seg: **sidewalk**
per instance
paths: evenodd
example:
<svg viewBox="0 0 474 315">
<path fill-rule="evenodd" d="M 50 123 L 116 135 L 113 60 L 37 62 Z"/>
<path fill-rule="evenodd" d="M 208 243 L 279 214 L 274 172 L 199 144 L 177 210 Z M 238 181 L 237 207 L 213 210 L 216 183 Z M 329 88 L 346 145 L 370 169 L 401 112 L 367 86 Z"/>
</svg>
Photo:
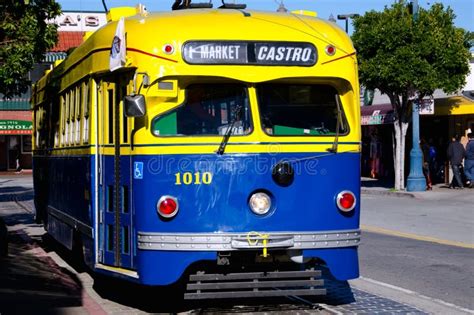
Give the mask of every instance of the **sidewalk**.
<svg viewBox="0 0 474 315">
<path fill-rule="evenodd" d="M 28 204 L 32 204 L 33 193 L 31 184 L 23 186 L 22 182 L 31 182 L 31 175 L 27 176 L 14 177 L 14 175 L 8 176 L 0 176 L 0 217 L 8 229 L 8 251 L 6 256 L 0 257 L 0 314 L 42 314 L 68 310 L 78 314 L 88 314 L 82 307 L 82 284 L 74 273 L 66 268 L 58 266 L 43 248 L 48 248 L 44 238 L 44 231 L 42 226 L 35 224 L 31 213 L 18 205 L 17 200 Z M 11 178 L 15 178 L 21 182 L 14 182 Z"/>
<path fill-rule="evenodd" d="M 361 193 L 368 195 L 382 195 L 398 197 L 413 198 L 424 200 L 452 200 L 471 201 L 474 196 L 474 189 L 465 188 L 463 189 L 451 189 L 445 184 L 434 184 L 431 191 L 413 192 L 409 192 L 405 190 L 397 191 L 393 189 L 393 183 L 382 180 L 363 177 L 361 179 Z"/>
<path fill-rule="evenodd" d="M 0 171 L 0 177 L 3 176 L 21 176 L 23 175 L 28 176 L 32 176 L 32 169 L 24 169 L 19 172 L 13 171 Z"/>
</svg>

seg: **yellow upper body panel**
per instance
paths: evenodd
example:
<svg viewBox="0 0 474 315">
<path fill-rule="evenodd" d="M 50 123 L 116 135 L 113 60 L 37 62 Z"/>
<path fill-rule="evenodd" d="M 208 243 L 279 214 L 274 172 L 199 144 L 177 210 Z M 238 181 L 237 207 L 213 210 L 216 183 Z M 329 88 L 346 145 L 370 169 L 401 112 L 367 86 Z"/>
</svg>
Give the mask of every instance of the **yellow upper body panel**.
<svg viewBox="0 0 474 315">
<path fill-rule="evenodd" d="M 335 24 L 316 18 L 294 14 L 251 11 L 245 13 L 235 10 L 213 9 L 193 9 L 152 14 L 146 17 L 137 15 L 125 19 L 128 66 L 148 73 L 152 81 L 162 78 L 180 76 L 210 76 L 225 77 L 248 82 L 261 82 L 286 77 L 346 77 L 350 81 L 354 79 L 355 57 L 336 60 L 355 52 L 349 37 Z M 181 56 L 183 44 L 191 40 L 256 41 L 304 42 L 313 43 L 317 48 L 317 64 L 312 67 L 290 67 L 280 66 L 264 67 L 230 66 L 208 65 L 204 66 L 188 65 Z M 53 77 L 66 75 L 60 87 L 66 87 L 92 72 L 96 73 L 108 70 L 110 49 L 116 30 L 117 22 L 110 22 L 90 36 L 85 43 L 73 51 L 70 57 L 53 71 Z M 336 47 L 336 52 L 332 56 L 325 54 L 325 47 L 330 44 Z M 163 47 L 167 44 L 173 45 L 175 51 L 171 54 L 164 53 Z"/>
<path fill-rule="evenodd" d="M 335 24 L 318 18 L 289 13 L 232 10 L 228 9 L 191 9 L 134 16 L 124 18 L 126 39 L 127 59 L 125 70 L 109 71 L 110 50 L 116 32 L 118 20 L 112 21 L 92 34 L 63 61 L 37 83 L 33 103 L 39 104 L 46 93 L 42 90 L 49 84 L 55 84 L 55 93 L 61 93 L 86 77 L 91 76 L 98 78 L 102 76 L 117 75 L 128 69 L 128 73 L 146 72 L 151 82 L 150 86 L 144 86 L 139 92 L 147 97 L 147 114 L 145 126 L 134 133 L 134 142 L 138 144 L 155 143 L 186 143 L 190 139 L 185 137 L 158 138 L 152 135 L 149 129 L 152 118 L 180 105 L 186 97 L 184 90 L 188 84 L 204 81 L 204 77 L 211 78 L 225 78 L 247 83 L 250 88 L 250 98 L 253 105 L 258 104 L 252 84 L 289 78 L 292 82 L 307 82 L 330 84 L 338 90 L 346 118 L 350 126 L 350 133 L 340 137 L 340 141 L 358 143 L 360 134 L 359 93 L 355 50 L 348 35 Z M 204 65 L 189 64 L 183 57 L 183 46 L 190 41 L 271 42 L 309 43 L 316 48 L 317 57 L 313 66 L 208 64 Z M 299 142 L 314 141 L 320 138 L 329 148 L 334 137 L 292 137 L 270 137 L 258 128 L 246 140 L 254 143 L 265 142 Z M 169 80 L 177 80 L 179 88 L 175 95 L 169 98 L 157 95 L 157 81 Z M 199 138 L 202 143 L 219 142 L 220 136 Z M 256 125 L 260 123 L 257 110 L 253 108 Z M 239 139 L 235 137 L 230 141 L 228 152 L 233 152 L 232 142 Z M 163 49 L 167 45 L 172 45 L 173 51 L 168 53 Z M 293 149 L 301 152 L 306 149 L 299 145 Z M 325 149 L 313 146 L 310 150 L 325 151 Z M 359 150 L 352 144 L 346 150 Z M 327 46 L 333 46 L 331 52 L 326 52 Z M 204 147 L 203 152 L 213 151 Z M 137 150 L 152 150 L 145 148 Z"/>
</svg>

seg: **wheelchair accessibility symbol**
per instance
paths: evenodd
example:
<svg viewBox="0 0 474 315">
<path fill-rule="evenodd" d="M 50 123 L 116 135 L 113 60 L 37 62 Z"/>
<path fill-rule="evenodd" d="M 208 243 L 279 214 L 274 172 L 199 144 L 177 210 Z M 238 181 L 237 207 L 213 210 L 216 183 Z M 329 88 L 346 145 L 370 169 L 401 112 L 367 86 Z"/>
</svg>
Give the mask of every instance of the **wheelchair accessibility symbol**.
<svg viewBox="0 0 474 315">
<path fill-rule="evenodd" d="M 143 179 L 143 162 L 134 162 L 134 179 Z"/>
</svg>

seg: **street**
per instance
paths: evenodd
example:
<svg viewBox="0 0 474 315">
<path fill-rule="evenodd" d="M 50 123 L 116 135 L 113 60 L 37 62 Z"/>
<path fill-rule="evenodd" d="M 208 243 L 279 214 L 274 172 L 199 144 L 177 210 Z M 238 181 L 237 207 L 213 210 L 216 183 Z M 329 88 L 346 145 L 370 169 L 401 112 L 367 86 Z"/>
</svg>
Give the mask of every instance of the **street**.
<svg viewBox="0 0 474 315">
<path fill-rule="evenodd" d="M 473 229 L 474 217 L 472 203 L 473 190 L 456 191 L 456 195 L 442 188 L 414 196 L 395 196 L 373 192 L 363 194 L 361 223 L 363 231 L 359 255 L 361 278 L 347 282 L 336 281 L 328 273 L 324 275 L 328 292 L 327 297 L 311 298 L 269 299 L 265 300 L 213 301 L 194 304 L 181 302 L 177 308 L 171 292 L 155 289 L 149 289 L 117 281 L 108 281 L 91 275 L 58 245 L 45 234 L 42 227 L 33 221 L 32 181 L 30 176 L 12 176 L 0 176 L 0 216 L 6 222 L 9 232 L 9 256 L 0 261 L 0 314 L 54 313 L 69 314 L 138 314 L 162 312 L 190 314 L 199 313 L 274 313 L 297 314 L 312 313 L 331 314 L 350 313 L 357 314 L 392 313 L 413 314 L 473 314 L 473 278 L 474 272 Z"/>
</svg>

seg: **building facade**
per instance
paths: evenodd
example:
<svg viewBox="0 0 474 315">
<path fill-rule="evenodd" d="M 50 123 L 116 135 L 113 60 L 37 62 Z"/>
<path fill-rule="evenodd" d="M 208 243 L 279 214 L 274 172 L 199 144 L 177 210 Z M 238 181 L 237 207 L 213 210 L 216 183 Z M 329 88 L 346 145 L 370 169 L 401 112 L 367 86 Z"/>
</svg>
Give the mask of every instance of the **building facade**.
<svg viewBox="0 0 474 315">
<path fill-rule="evenodd" d="M 29 102 L 31 91 L 27 91 L 25 94 L 9 99 L 5 99 L 0 93 L 0 171 L 6 171 L 15 170 L 19 167 L 23 169 L 28 169 L 32 168 L 32 146 L 31 142 L 32 136 L 32 117 Z M 35 65 L 33 70 L 28 75 L 30 80 L 34 83 L 44 74 L 45 70 L 50 69 L 51 64 L 57 60 L 64 59 L 70 50 L 80 45 L 86 32 L 92 32 L 106 24 L 106 14 L 102 12 L 89 12 L 69 11 L 63 13 L 53 21 L 58 25 L 58 43 L 45 56 L 43 62 Z"/>
</svg>

